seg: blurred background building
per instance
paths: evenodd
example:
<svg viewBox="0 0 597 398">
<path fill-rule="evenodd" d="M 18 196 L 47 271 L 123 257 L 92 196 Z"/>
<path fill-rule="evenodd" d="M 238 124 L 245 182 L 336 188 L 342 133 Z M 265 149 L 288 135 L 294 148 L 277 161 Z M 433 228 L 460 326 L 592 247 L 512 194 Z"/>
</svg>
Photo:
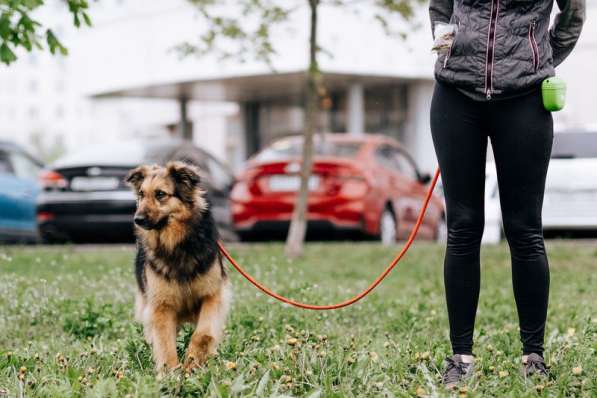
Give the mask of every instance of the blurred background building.
<svg viewBox="0 0 597 398">
<path fill-rule="evenodd" d="M 291 25 L 275 30 L 274 43 L 279 54 L 274 58 L 273 70 L 265 64 L 248 59 L 243 63 L 232 60 L 220 63 L 215 57 L 181 59 L 173 49 L 178 44 L 198 37 L 203 28 L 193 9 L 185 0 L 105 0 L 91 4 L 93 28 L 73 29 L 60 1 L 37 16 L 56 31 L 71 53 L 66 57 L 54 57 L 46 53 L 24 54 L 15 65 L 0 67 L 0 138 L 9 138 L 27 147 L 34 153 L 47 160 L 78 147 L 133 137 L 187 134 L 196 143 L 237 169 L 248 156 L 278 137 L 302 132 L 303 123 L 302 97 L 307 59 L 307 8 L 294 13 Z M 328 94 L 320 122 L 321 130 L 354 134 L 379 133 L 390 135 L 402 141 L 425 170 L 436 166 L 429 130 L 429 106 L 433 87 L 431 41 L 426 8 L 419 12 L 420 26 L 404 40 L 386 35 L 367 9 L 352 13 L 323 6 L 319 37 L 325 51 L 320 59 Z M 597 113 L 593 111 L 597 81 L 591 78 L 593 61 L 597 55 L 597 25 L 589 21 L 574 55 L 557 71 L 570 85 L 566 110 L 555 115 L 558 129 L 597 127 Z M 588 0 L 588 21 L 597 17 L 597 0 Z"/>
</svg>

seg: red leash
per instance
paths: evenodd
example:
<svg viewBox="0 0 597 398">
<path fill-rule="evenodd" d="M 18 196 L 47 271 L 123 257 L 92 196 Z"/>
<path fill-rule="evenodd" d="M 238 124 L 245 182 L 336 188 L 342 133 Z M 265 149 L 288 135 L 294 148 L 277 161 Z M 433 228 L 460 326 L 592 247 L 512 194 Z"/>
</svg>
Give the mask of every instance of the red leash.
<svg viewBox="0 0 597 398">
<path fill-rule="evenodd" d="M 280 295 L 272 291 L 258 282 L 239 265 L 226 249 L 221 242 L 217 242 L 221 252 L 239 273 L 257 288 L 266 294 L 280 301 L 302 309 L 315 310 L 330 310 L 342 308 L 353 304 L 366 296 L 379 285 L 398 263 L 408 250 L 415 239 L 422 222 L 433 192 L 440 174 L 439 167 L 436 171 L 425 198 L 416 223 L 403 247 L 399 253 L 379 276 L 364 290 L 355 296 L 349 299 L 339 303 L 330 305 L 316 305 L 298 302 Z"/>
</svg>

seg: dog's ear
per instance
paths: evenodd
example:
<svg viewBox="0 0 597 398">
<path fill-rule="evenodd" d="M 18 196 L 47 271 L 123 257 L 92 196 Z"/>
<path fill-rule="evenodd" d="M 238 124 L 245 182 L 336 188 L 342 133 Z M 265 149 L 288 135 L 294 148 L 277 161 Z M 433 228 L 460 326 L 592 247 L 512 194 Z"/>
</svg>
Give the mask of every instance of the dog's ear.
<svg viewBox="0 0 597 398">
<path fill-rule="evenodd" d="M 177 162 L 169 162 L 166 166 L 167 171 L 175 183 L 177 195 L 185 202 L 190 202 L 188 203 L 194 202 L 196 190 L 201 180 L 199 170 L 194 166 L 187 163 L 175 161 Z"/>
<path fill-rule="evenodd" d="M 147 170 L 147 166 L 140 166 L 136 168 L 131 170 L 130 170 L 124 180 L 128 185 L 132 187 L 137 191 L 138 191 L 142 183 L 146 176 Z"/>
</svg>

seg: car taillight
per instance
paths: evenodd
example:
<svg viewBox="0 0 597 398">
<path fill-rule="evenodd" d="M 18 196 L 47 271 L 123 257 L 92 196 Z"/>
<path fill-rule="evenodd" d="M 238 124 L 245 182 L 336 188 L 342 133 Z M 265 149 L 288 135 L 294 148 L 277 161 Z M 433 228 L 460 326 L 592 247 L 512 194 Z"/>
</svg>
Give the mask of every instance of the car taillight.
<svg viewBox="0 0 597 398">
<path fill-rule="evenodd" d="M 41 223 L 44 222 L 49 221 L 55 218 L 54 214 L 49 212 L 40 212 L 38 213 L 37 214 L 37 221 Z"/>
<path fill-rule="evenodd" d="M 42 187 L 42 188 L 50 190 L 53 189 L 65 189 L 68 185 L 68 183 L 64 176 L 57 172 L 49 170 L 45 170 L 40 173 L 39 177 L 39 181 Z"/>
<path fill-rule="evenodd" d="M 367 192 L 369 187 L 365 179 L 360 177 L 350 177 L 341 179 L 340 194 L 341 195 L 348 198 L 359 198 L 364 196 Z"/>
<path fill-rule="evenodd" d="M 248 201 L 250 198 L 250 194 L 247 183 L 244 181 L 238 181 L 234 186 L 231 192 L 230 197 L 232 201 L 239 202 Z"/>
</svg>

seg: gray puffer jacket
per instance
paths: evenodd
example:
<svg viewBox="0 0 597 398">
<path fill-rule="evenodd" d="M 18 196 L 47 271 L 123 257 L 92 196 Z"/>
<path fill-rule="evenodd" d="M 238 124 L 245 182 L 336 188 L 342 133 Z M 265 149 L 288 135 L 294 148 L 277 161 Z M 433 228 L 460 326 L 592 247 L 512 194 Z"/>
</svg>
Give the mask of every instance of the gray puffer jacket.
<svg viewBox="0 0 597 398">
<path fill-rule="evenodd" d="M 554 67 L 559 65 L 570 53 L 578 40 L 585 18 L 585 0 L 556 0 L 560 10 L 550 30 L 550 16 L 554 0 L 431 0 L 429 8 L 432 26 L 439 22 L 456 24 L 458 29 L 450 49 L 442 52 L 439 56 L 435 68 L 435 75 L 437 80 L 455 85 L 462 91 L 476 99 L 487 100 L 509 97 L 537 85 L 546 78 L 555 75 Z"/>
</svg>

